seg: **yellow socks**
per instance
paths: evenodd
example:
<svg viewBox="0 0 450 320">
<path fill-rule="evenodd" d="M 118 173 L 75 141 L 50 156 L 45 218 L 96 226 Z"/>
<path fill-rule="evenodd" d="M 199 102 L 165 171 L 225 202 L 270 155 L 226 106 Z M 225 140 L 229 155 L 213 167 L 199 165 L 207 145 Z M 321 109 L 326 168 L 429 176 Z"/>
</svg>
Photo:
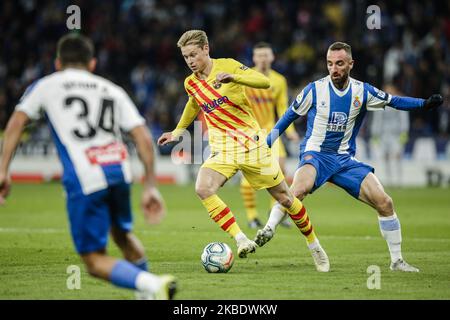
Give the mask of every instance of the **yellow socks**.
<svg viewBox="0 0 450 320">
<path fill-rule="evenodd" d="M 216 195 L 213 195 L 201 201 L 204 205 L 208 212 L 210 217 L 226 232 L 230 234 L 234 238 L 241 230 L 236 221 L 233 214 L 226 204 Z"/>
<path fill-rule="evenodd" d="M 291 207 L 287 211 L 294 222 L 304 236 L 305 236 L 308 244 L 312 243 L 317 239 L 307 213 L 306 210 L 301 201 L 294 197 L 294 201 Z"/>
<path fill-rule="evenodd" d="M 240 186 L 240 192 L 243 199 L 244 205 L 246 211 L 247 217 L 248 222 L 255 220 L 254 219 L 258 217 L 258 213 L 256 207 L 256 192 L 253 188 L 248 182 L 245 178 L 242 178 Z"/>
</svg>

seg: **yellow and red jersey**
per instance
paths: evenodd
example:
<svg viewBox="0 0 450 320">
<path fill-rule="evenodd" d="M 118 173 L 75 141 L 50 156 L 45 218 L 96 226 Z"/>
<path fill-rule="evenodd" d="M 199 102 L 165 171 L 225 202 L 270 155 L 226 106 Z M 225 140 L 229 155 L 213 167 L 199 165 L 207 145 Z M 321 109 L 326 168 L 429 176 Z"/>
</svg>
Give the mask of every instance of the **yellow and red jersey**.
<svg viewBox="0 0 450 320">
<path fill-rule="evenodd" d="M 269 89 L 259 89 L 248 87 L 245 88 L 246 95 L 251 104 L 255 117 L 261 128 L 266 130 L 269 133 L 275 125 L 276 117 L 280 118 L 285 113 L 288 106 L 288 88 L 286 78 L 282 75 L 274 70 L 270 70 L 268 75 L 271 85 Z M 287 130 L 287 132 L 295 130 L 292 124 Z"/>
<path fill-rule="evenodd" d="M 265 136 L 253 115 L 252 108 L 245 94 L 245 87 L 250 86 L 258 88 L 269 88 L 269 79 L 260 73 L 250 69 L 233 59 L 211 59 L 213 64 L 211 72 L 206 79 L 200 79 L 193 73 L 185 79 L 184 85 L 189 98 L 177 128 L 173 132 L 173 136 L 178 136 L 195 118 L 201 108 L 208 127 L 209 141 L 211 152 L 246 152 L 256 148 L 265 143 Z M 221 83 L 216 80 L 216 75 L 222 72 L 233 74 L 235 81 L 228 83 Z"/>
</svg>

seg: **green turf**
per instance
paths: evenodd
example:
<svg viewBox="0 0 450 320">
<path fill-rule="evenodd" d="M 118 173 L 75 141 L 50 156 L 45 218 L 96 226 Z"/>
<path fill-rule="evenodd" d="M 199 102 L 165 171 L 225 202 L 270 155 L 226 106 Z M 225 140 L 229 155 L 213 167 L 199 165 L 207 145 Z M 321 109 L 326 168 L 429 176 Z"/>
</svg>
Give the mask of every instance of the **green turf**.
<svg viewBox="0 0 450 320">
<path fill-rule="evenodd" d="M 177 299 L 450 299 L 450 199 L 448 189 L 398 189 L 388 190 L 394 200 L 403 229 L 403 253 L 408 262 L 422 269 L 419 274 L 392 273 L 388 269 L 389 258 L 386 244 L 380 235 L 376 216 L 372 209 L 354 200 L 343 191 L 333 186 L 325 186 L 305 201 L 317 233 L 330 258 L 332 272 L 325 274 L 317 273 L 301 235 L 294 229 L 280 229 L 272 241 L 245 260 L 236 259 L 232 270 L 227 274 L 207 274 L 200 265 L 200 253 L 206 244 L 213 241 L 225 241 L 235 250 L 235 243 L 211 221 L 195 195 L 193 185 L 185 186 L 161 186 L 162 192 L 167 202 L 168 215 L 160 226 L 146 226 L 138 209 L 140 186 L 135 186 L 133 196 L 135 212 L 135 231 L 146 247 L 154 273 L 171 273 L 179 277 L 180 289 Z M 85 271 L 74 251 L 68 229 L 62 188 L 57 184 L 15 185 L 6 207 L 0 207 L 0 299 L 134 299 L 132 293 L 91 277 Z M 238 186 L 224 186 L 220 194 L 235 213 L 244 231 L 253 238 L 255 231 L 247 228 Z M 81 266 L 81 290 L 69 290 L 66 286 L 68 265 Z M 381 268 L 381 290 L 369 290 L 366 285 L 369 275 L 366 270 L 372 264 Z M 268 199 L 264 192 L 258 192 L 258 206 L 265 221 Z M 108 252 L 118 257 L 119 251 L 110 243 Z"/>
</svg>

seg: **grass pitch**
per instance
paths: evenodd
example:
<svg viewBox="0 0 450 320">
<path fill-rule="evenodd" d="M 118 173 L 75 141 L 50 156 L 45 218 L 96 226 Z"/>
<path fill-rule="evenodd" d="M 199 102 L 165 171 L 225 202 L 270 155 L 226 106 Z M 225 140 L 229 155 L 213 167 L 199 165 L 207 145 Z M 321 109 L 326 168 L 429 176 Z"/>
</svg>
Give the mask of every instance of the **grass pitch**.
<svg viewBox="0 0 450 320">
<path fill-rule="evenodd" d="M 168 214 L 163 223 L 157 226 L 146 226 L 139 210 L 140 186 L 133 187 L 133 202 L 135 222 L 135 232 L 145 245 L 153 273 L 172 273 L 179 278 L 180 290 L 177 299 L 357 299 L 450 299 L 450 199 L 448 189 L 392 189 L 387 191 L 393 197 L 403 230 L 403 255 L 408 262 L 420 268 L 421 272 L 417 274 L 392 273 L 389 269 L 389 256 L 386 243 L 381 237 L 375 212 L 367 206 L 353 199 L 343 191 L 333 186 L 325 186 L 306 199 L 305 203 L 319 238 L 330 258 L 331 271 L 326 274 L 316 272 L 302 236 L 294 227 L 287 229 L 280 227 L 274 239 L 247 259 L 236 258 L 233 268 L 226 274 L 207 274 L 200 264 L 200 254 L 206 244 L 213 241 L 227 242 L 236 253 L 235 243 L 211 221 L 194 192 L 194 186 L 160 186 L 168 208 Z M 69 234 L 62 187 L 58 184 L 51 183 L 39 185 L 15 184 L 7 205 L 0 208 L 0 299 L 134 299 L 133 293 L 88 276 L 75 252 Z M 221 197 L 231 208 L 244 232 L 252 239 L 256 231 L 248 228 L 238 186 L 227 185 L 220 192 Z M 69 290 L 66 284 L 69 275 L 67 269 L 71 264 L 81 267 L 81 289 Z M 377 265 L 381 271 L 381 288 L 370 290 L 366 286 L 369 277 L 368 266 Z M 265 192 L 258 192 L 258 206 L 262 220 L 266 220 L 269 200 Z M 108 250 L 111 255 L 120 256 L 115 244 L 109 243 Z"/>
</svg>

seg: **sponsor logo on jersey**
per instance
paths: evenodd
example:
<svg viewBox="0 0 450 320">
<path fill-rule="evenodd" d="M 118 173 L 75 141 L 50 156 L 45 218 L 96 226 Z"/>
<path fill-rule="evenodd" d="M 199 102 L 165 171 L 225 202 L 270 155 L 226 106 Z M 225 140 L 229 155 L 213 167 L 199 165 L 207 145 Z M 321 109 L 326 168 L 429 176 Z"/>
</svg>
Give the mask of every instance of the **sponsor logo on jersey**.
<svg viewBox="0 0 450 320">
<path fill-rule="evenodd" d="M 242 65 L 238 68 L 244 71 L 250 68 L 246 67 L 248 66 Z"/>
<path fill-rule="evenodd" d="M 219 98 L 212 100 L 211 103 L 204 102 L 201 106 L 203 110 L 205 113 L 209 113 L 213 111 L 219 106 L 225 103 L 229 102 L 229 100 L 227 96 L 223 96 Z"/>
<path fill-rule="evenodd" d="M 106 165 L 119 164 L 123 162 L 128 157 L 128 153 L 126 147 L 122 143 L 118 142 L 114 142 L 104 146 L 100 146 L 92 147 L 86 150 L 86 155 L 89 161 L 93 165 Z"/>
<path fill-rule="evenodd" d="M 327 131 L 338 132 L 345 132 L 347 127 L 347 114 L 343 112 L 333 112 L 331 116 L 331 118 L 328 124 L 327 125 Z"/>
</svg>

